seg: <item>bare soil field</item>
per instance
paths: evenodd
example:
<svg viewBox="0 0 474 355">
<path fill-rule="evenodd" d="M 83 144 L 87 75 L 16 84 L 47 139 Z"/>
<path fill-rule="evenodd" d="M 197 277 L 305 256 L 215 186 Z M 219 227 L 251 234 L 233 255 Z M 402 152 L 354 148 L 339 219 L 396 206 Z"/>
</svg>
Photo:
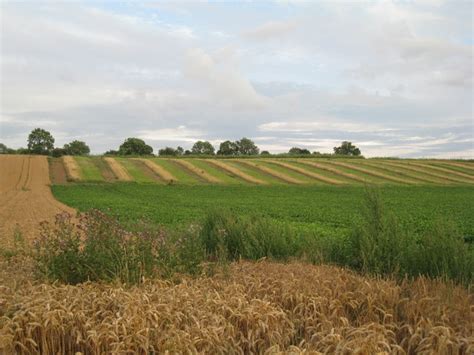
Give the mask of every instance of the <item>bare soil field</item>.
<svg viewBox="0 0 474 355">
<path fill-rule="evenodd" d="M 27 239 L 33 238 L 38 229 L 39 222 L 46 220 L 52 221 L 55 215 L 61 212 L 66 211 L 70 213 L 74 213 L 73 209 L 55 200 L 50 190 L 50 182 L 48 162 L 46 157 L 42 156 L 12 155 L 0 155 L 0 165 L 2 169 L 0 173 L 0 237 L 3 243 L 7 244 L 11 241 L 13 234 L 16 230 L 20 231 Z"/>
</svg>

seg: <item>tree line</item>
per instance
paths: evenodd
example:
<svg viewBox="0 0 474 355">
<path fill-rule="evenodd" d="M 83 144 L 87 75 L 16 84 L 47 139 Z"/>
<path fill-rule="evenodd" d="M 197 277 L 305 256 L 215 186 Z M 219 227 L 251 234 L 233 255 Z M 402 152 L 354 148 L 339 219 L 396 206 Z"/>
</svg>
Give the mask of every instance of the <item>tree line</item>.
<svg viewBox="0 0 474 355">
<path fill-rule="evenodd" d="M 54 147 L 55 140 L 51 133 L 41 128 L 35 128 L 29 135 L 27 141 L 27 148 L 12 149 L 0 142 L 0 154 L 34 154 L 49 155 L 55 157 L 60 157 L 64 155 L 87 155 L 91 152 L 89 146 L 83 141 L 75 140 L 61 147 Z M 212 144 L 208 141 L 200 141 L 195 142 L 190 150 L 186 150 L 179 146 L 177 148 L 167 147 L 158 150 L 158 156 L 186 156 L 190 155 L 207 156 L 219 155 L 226 156 L 243 156 L 266 155 L 273 155 L 266 150 L 261 151 L 251 139 L 244 137 L 239 140 L 233 141 L 227 140 L 221 143 L 217 152 Z M 126 139 L 117 150 L 109 150 L 104 155 L 110 155 L 125 156 L 129 155 L 140 156 L 153 155 L 153 148 L 140 138 L 131 137 Z M 355 156 L 361 156 L 361 150 L 350 142 L 344 140 L 339 147 L 333 147 L 334 155 Z M 318 152 L 312 152 L 304 148 L 293 147 L 285 154 L 292 155 L 325 155 Z"/>
</svg>

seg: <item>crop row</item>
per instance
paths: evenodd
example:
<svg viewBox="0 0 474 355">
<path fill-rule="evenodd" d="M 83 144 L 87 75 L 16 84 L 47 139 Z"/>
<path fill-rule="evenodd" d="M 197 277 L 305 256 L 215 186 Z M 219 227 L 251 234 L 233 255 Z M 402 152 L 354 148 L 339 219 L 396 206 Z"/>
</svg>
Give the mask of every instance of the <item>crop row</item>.
<svg viewBox="0 0 474 355">
<path fill-rule="evenodd" d="M 282 184 L 302 185 L 306 184 L 325 185 L 395 184 L 400 185 L 419 185 L 432 184 L 439 185 L 474 184 L 474 163 L 464 162 L 413 160 L 364 159 L 354 160 L 308 159 L 287 158 L 281 159 L 198 159 L 140 158 L 82 157 L 73 157 L 67 156 L 58 161 L 64 166 L 64 174 L 70 182 L 100 182 L 133 181 L 140 183 L 176 184 L 223 184 L 277 185 Z M 53 183 L 66 182 L 55 176 L 57 168 L 52 173 Z"/>
</svg>

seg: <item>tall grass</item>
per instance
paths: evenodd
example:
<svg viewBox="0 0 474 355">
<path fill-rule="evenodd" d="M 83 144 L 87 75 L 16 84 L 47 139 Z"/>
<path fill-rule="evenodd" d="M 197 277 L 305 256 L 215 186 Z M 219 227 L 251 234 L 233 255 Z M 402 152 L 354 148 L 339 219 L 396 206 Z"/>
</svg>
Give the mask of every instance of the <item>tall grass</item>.
<svg viewBox="0 0 474 355">
<path fill-rule="evenodd" d="M 331 263 L 350 267 L 363 273 L 395 276 L 401 278 L 424 275 L 434 278 L 444 278 L 468 285 L 474 278 L 474 249 L 471 243 L 466 242 L 453 224 L 445 221 L 434 221 L 423 234 L 416 234 L 399 222 L 391 211 L 385 207 L 378 190 L 368 189 L 365 196 L 361 222 L 354 227 L 349 235 L 338 238 L 322 237 L 310 232 L 298 232 L 286 224 L 265 218 L 239 216 L 228 210 L 211 211 L 200 223 L 190 226 L 187 230 L 167 231 L 144 224 L 133 232 L 126 230 L 113 219 L 98 211 L 90 211 L 75 224 L 70 215 L 59 215 L 54 226 L 44 224 L 34 253 L 38 271 L 47 278 L 75 284 L 85 281 L 116 280 L 126 283 L 140 283 L 144 278 L 161 277 L 169 278 L 177 273 L 200 274 L 204 264 L 242 259 L 255 260 L 266 258 L 284 261 L 296 259 L 317 263 Z"/>
</svg>

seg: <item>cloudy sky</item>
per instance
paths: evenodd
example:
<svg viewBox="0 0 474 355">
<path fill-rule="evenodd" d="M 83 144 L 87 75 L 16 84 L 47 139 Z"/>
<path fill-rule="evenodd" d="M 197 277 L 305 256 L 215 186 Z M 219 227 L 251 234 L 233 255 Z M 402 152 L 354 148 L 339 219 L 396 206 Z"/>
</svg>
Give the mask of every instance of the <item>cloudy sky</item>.
<svg viewBox="0 0 474 355">
<path fill-rule="evenodd" d="M 75 139 L 85 140 L 96 154 L 115 148 L 127 137 L 140 136 L 155 148 L 180 145 L 189 149 L 196 140 L 209 140 L 217 147 L 222 140 L 250 137 L 263 149 L 280 153 L 296 146 L 327 153 L 343 140 L 351 140 L 368 156 L 431 157 L 474 157 L 473 88 L 473 5 L 471 1 L 407 0 L 403 1 L 293 1 L 195 2 L 97 1 L 1 2 L 1 96 L 0 141 L 12 147 L 25 146 L 28 133 L 37 126 L 52 131 L 58 146 Z"/>
</svg>

